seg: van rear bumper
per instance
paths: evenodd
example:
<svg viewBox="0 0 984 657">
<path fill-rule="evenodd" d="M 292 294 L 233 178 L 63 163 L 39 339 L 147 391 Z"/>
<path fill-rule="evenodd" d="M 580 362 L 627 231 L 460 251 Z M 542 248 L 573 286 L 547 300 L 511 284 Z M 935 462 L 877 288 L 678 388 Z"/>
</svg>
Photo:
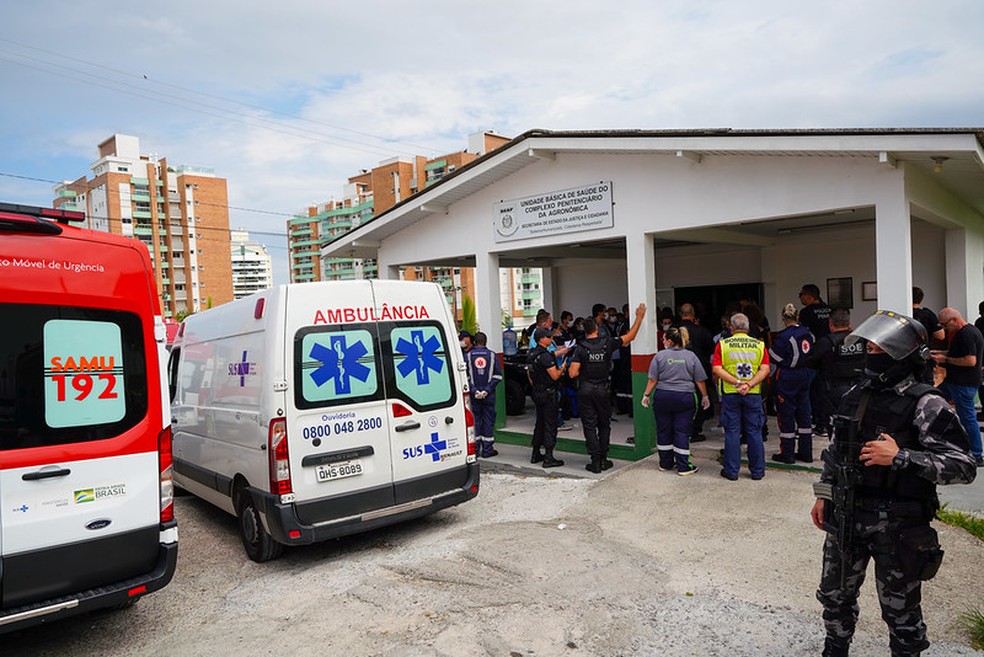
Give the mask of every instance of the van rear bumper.
<svg viewBox="0 0 984 657">
<path fill-rule="evenodd" d="M 0 634 L 6 633 L 100 609 L 122 606 L 130 601 L 162 588 L 170 582 L 175 572 L 177 560 L 178 545 L 176 541 L 160 544 L 157 562 L 152 570 L 146 574 L 69 595 L 56 597 L 31 604 L 0 610 Z M 160 524 L 161 533 L 176 536 L 176 522 Z"/>
<path fill-rule="evenodd" d="M 477 496 L 480 476 L 479 463 L 471 463 L 466 465 L 467 473 L 464 484 L 451 490 L 381 508 L 376 508 L 340 518 L 325 518 L 324 522 L 305 523 L 300 520 L 297 513 L 296 504 L 280 504 L 279 496 L 255 489 L 251 489 L 257 507 L 264 515 L 268 531 L 275 541 L 288 545 L 310 544 L 377 528 L 424 516 L 469 500 Z"/>
</svg>

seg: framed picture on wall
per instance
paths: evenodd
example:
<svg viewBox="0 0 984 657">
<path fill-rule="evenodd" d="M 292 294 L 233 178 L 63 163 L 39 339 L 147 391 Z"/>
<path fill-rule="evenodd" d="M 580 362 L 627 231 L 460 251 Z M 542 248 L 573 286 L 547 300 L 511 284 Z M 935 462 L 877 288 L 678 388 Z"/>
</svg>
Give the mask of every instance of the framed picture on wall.
<svg viewBox="0 0 984 657">
<path fill-rule="evenodd" d="M 862 301 L 877 301 L 877 281 L 862 282 Z"/>
<path fill-rule="evenodd" d="M 832 308 L 853 309 L 853 278 L 849 277 L 844 277 L 840 278 L 827 278 L 827 302 Z"/>
</svg>

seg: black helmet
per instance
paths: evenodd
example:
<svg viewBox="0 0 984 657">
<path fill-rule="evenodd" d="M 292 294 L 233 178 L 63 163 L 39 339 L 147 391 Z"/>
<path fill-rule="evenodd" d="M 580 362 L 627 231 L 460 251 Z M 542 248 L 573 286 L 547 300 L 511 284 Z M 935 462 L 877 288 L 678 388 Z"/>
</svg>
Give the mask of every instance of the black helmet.
<svg viewBox="0 0 984 657">
<path fill-rule="evenodd" d="M 927 333 L 925 327 L 915 319 L 892 311 L 879 310 L 865 320 L 845 338 L 845 343 L 849 346 L 862 339 L 872 342 L 898 362 L 914 354 L 924 361 L 929 353 L 924 353 L 927 340 Z"/>
</svg>

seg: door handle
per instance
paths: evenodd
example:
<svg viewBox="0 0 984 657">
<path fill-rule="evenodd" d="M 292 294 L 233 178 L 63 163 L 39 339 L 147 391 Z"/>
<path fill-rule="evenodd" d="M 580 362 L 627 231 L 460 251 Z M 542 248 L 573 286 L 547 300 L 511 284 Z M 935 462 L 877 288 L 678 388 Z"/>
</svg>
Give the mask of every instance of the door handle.
<svg viewBox="0 0 984 657">
<path fill-rule="evenodd" d="M 59 468 L 55 469 L 43 470 L 22 474 L 22 480 L 29 481 L 60 477 L 66 476 L 70 474 L 71 470 L 67 468 Z"/>
<path fill-rule="evenodd" d="M 416 421 L 409 420 L 402 424 L 395 427 L 395 431 L 400 432 L 420 428 L 420 423 Z"/>
</svg>

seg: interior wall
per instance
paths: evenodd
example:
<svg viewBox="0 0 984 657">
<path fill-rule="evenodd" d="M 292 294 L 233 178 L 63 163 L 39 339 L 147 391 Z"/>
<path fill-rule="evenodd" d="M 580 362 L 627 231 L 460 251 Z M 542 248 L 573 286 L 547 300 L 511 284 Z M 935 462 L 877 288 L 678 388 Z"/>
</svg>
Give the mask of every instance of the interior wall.
<svg viewBox="0 0 984 657">
<path fill-rule="evenodd" d="M 591 306 L 597 303 L 604 303 L 619 309 L 627 302 L 632 308 L 643 300 L 628 300 L 627 270 L 625 260 L 597 260 L 565 261 L 554 265 L 554 297 L 558 307 L 549 309 L 559 321 L 561 310 L 569 310 L 576 317 L 586 317 L 590 315 Z"/>
</svg>

